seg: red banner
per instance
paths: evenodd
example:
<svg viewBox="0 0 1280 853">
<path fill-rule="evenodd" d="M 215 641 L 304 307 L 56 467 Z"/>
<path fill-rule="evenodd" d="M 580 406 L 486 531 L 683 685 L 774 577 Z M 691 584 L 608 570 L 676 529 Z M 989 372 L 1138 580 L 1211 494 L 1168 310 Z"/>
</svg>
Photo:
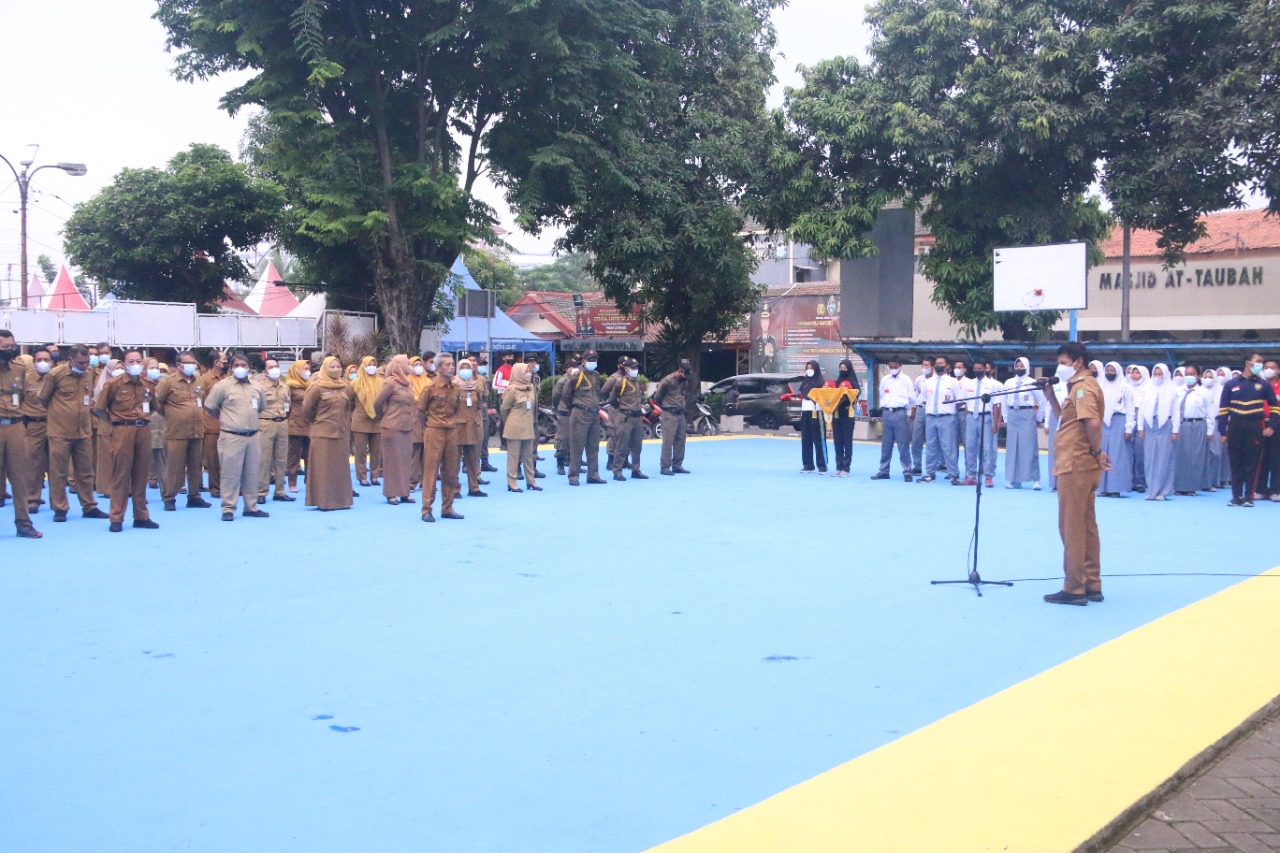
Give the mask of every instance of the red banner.
<svg viewBox="0 0 1280 853">
<path fill-rule="evenodd" d="M 630 337 L 641 336 L 643 332 L 641 320 L 638 314 L 621 312 L 615 305 L 597 305 L 580 311 L 580 322 L 579 335 L 585 337 Z"/>
</svg>

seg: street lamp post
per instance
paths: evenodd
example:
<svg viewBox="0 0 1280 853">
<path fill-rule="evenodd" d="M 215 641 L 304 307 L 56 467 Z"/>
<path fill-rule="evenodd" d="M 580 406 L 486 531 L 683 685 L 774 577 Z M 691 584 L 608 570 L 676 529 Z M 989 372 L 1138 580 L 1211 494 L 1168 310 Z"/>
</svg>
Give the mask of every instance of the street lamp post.
<svg viewBox="0 0 1280 853">
<path fill-rule="evenodd" d="M 85 164 L 65 162 L 40 166 L 28 172 L 29 167 L 34 163 L 35 155 L 38 151 L 38 146 L 34 146 L 37 150 L 32 152 L 28 159 L 20 161 L 21 172 L 4 156 L 0 154 L 0 159 L 9 167 L 19 188 L 20 198 L 20 264 L 21 286 L 20 307 L 26 308 L 28 303 L 27 215 L 28 193 L 31 178 L 42 169 L 49 168 L 59 169 L 73 176 L 83 176 L 88 172 Z"/>
</svg>

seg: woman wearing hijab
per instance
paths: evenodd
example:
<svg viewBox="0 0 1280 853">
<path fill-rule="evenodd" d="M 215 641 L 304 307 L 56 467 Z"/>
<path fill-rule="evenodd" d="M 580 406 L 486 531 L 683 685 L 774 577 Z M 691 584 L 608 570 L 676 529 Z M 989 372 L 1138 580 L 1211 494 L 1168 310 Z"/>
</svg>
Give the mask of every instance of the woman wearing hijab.
<svg viewBox="0 0 1280 853">
<path fill-rule="evenodd" d="M 1176 387 L 1179 429 L 1175 448 L 1174 475 L 1174 493 L 1183 496 L 1195 496 L 1200 489 L 1205 489 L 1205 476 L 1209 454 L 1209 444 L 1214 440 L 1209 425 L 1215 420 L 1217 412 L 1216 401 L 1211 402 L 1210 396 L 1200 382 L 1199 371 L 1195 365 L 1186 365 L 1180 386 Z"/>
<path fill-rule="evenodd" d="M 1144 442 L 1145 466 L 1147 485 L 1147 500 L 1164 501 L 1174 490 L 1174 452 L 1180 425 L 1177 393 L 1169 378 L 1170 370 L 1166 364 L 1156 364 L 1151 375 L 1151 386 L 1144 396 L 1140 410 L 1139 433 Z"/>
<path fill-rule="evenodd" d="M 387 375 L 375 402 L 375 410 L 380 426 L 381 449 L 383 464 L 382 492 L 390 505 L 410 503 L 412 488 L 411 481 L 413 444 L 416 426 L 418 422 L 416 401 L 407 356 L 401 354 L 393 357 L 387 367 Z"/>
<path fill-rule="evenodd" d="M 297 493 L 297 480 L 302 463 L 308 452 L 308 425 L 303 413 L 303 403 L 311 378 L 310 361 L 296 360 L 291 364 L 285 380 L 290 396 L 288 427 L 289 438 L 287 464 L 287 487 L 290 492 Z"/>
<path fill-rule="evenodd" d="M 1131 365 L 1128 370 L 1129 384 L 1129 399 L 1128 404 L 1133 413 L 1133 421 L 1134 427 L 1130 444 L 1131 456 L 1133 460 L 1133 490 L 1141 495 L 1147 491 L 1145 443 L 1141 426 L 1141 410 L 1144 399 L 1152 387 L 1149 371 L 1145 366 Z"/>
<path fill-rule="evenodd" d="M 1231 485 L 1231 478 L 1229 458 L 1228 452 L 1219 439 L 1214 444 L 1219 453 L 1221 464 L 1218 473 L 1218 487 L 1227 490 Z M 1223 366 L 1217 369 L 1217 378 L 1214 388 L 1214 394 L 1220 408 L 1223 389 L 1233 376 L 1233 372 L 1230 368 Z"/>
<path fill-rule="evenodd" d="M 1218 381 L 1218 374 L 1210 368 L 1201 375 L 1201 390 L 1207 401 L 1210 413 L 1206 421 L 1207 433 L 1205 466 L 1201 488 L 1210 492 L 1216 492 L 1221 486 L 1221 478 L 1223 447 L 1218 437 L 1216 417 L 1220 403 L 1220 387 Z"/>
<path fill-rule="evenodd" d="M 150 422 L 151 446 L 151 463 L 149 471 L 148 487 L 159 489 L 165 478 L 167 457 L 164 436 L 164 415 L 157 409 L 152 410 Z M 146 377 L 154 383 L 158 383 L 168 372 L 167 366 L 161 363 L 155 357 L 144 359 L 144 368 Z"/>
<path fill-rule="evenodd" d="M 412 487 L 415 491 L 421 485 L 423 472 L 423 454 L 425 423 L 425 413 L 415 406 L 416 422 L 413 436 L 412 455 L 412 469 L 410 479 Z M 431 381 L 431 375 L 424 357 L 415 356 L 410 361 L 410 379 L 415 401 L 419 401 L 424 390 Z"/>
<path fill-rule="evenodd" d="M 480 443 L 483 432 L 482 419 L 485 415 L 484 385 L 476 379 L 475 363 L 469 357 L 459 360 L 453 383 L 460 389 L 461 399 L 456 420 L 456 433 L 461 463 L 466 471 L 469 497 L 488 497 L 479 487 L 485 482 L 481 477 Z"/>
<path fill-rule="evenodd" d="M 331 356 L 324 359 L 319 376 L 312 382 L 305 395 L 302 408 L 309 427 L 310 438 L 307 465 L 305 504 L 326 511 L 351 508 L 353 496 L 349 451 L 350 447 L 352 410 L 357 401 L 354 389 L 343 375 L 341 361 Z"/>
<path fill-rule="evenodd" d="M 1044 397 L 1031 374 L 1029 359 L 1019 356 L 1014 363 L 1014 376 L 1004 383 L 1005 390 L 1012 392 L 1004 396 L 1000 404 L 1002 417 L 1006 426 L 1006 488 L 1021 488 L 1023 482 L 1031 482 L 1036 490 L 1040 489 L 1040 471 L 1038 422 L 1044 401 Z"/>
<path fill-rule="evenodd" d="M 112 427 L 110 423 L 96 418 L 95 467 L 95 490 L 100 494 L 107 495 L 111 484 L 112 462 L 111 443 Z M 111 358 L 100 372 L 94 390 L 94 400 L 98 399 L 105 384 L 111 379 L 124 373 L 124 366 L 122 360 Z"/>
<path fill-rule="evenodd" d="M 1121 366 L 1115 361 L 1105 364 L 1099 379 L 1104 399 L 1102 451 L 1111 458 L 1111 469 L 1102 471 L 1098 489 L 1098 495 L 1105 497 L 1120 497 L 1121 493 L 1129 491 L 1133 488 L 1133 465 L 1131 457 L 1130 442 L 1136 424 L 1134 408 L 1130 404 L 1129 382 L 1122 374 Z"/>
<path fill-rule="evenodd" d="M 843 398 L 832 415 L 832 429 L 836 460 L 836 470 L 832 476 L 848 477 L 850 470 L 855 416 L 848 398 Z M 850 359 L 843 359 L 839 364 L 839 369 L 835 384 L 836 388 L 860 389 L 860 384 Z"/>
<path fill-rule="evenodd" d="M 510 383 L 502 396 L 501 407 L 503 427 L 502 433 L 507 445 L 507 484 L 509 493 L 523 491 L 518 485 L 518 476 L 522 466 L 525 476 L 526 488 L 531 491 L 539 491 L 543 488 L 537 485 L 535 475 L 537 390 L 533 384 L 529 365 L 517 362 L 511 368 Z"/>
<path fill-rule="evenodd" d="M 814 473 L 816 460 L 818 473 L 827 473 L 826 450 L 818 414 L 819 410 L 816 403 L 807 396 L 810 390 L 823 387 L 822 369 L 817 361 L 811 360 L 806 363 L 804 379 L 800 382 L 799 393 L 802 409 L 800 427 L 802 442 L 802 473 Z"/>
<path fill-rule="evenodd" d="M 357 399 L 352 419 L 352 435 L 357 479 L 361 486 L 379 485 L 379 474 L 382 466 L 380 440 L 381 426 L 375 412 L 374 404 L 384 381 L 378 374 L 377 360 L 372 356 L 365 356 L 352 383 Z"/>
</svg>

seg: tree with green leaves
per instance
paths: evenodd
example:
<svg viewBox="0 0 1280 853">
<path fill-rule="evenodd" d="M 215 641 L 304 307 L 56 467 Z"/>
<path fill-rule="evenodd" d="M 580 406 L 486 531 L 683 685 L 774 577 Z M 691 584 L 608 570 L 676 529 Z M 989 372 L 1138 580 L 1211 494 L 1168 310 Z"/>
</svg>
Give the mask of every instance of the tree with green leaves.
<svg viewBox="0 0 1280 853">
<path fill-rule="evenodd" d="M 52 285 L 55 283 L 58 271 L 56 266 L 48 255 L 43 253 L 38 255 L 37 260 L 37 264 L 41 271 L 41 275 L 48 285 Z"/>
<path fill-rule="evenodd" d="M 519 270 L 521 287 L 527 291 L 532 290 L 571 293 L 586 293 L 601 290 L 600 284 L 589 271 L 591 259 L 589 255 L 579 252 L 562 255 L 551 263 Z"/>
<path fill-rule="evenodd" d="M 280 190 L 271 183 L 252 176 L 244 165 L 234 162 L 228 153 L 215 145 L 194 144 L 171 159 L 164 169 L 124 169 L 97 195 L 76 207 L 63 232 L 68 255 L 86 274 L 102 283 L 104 291 L 125 299 L 195 303 L 205 309 L 216 309 L 227 279 L 242 281 L 252 272 L 235 252 L 252 248 L 275 233 L 283 202 Z"/>
<path fill-rule="evenodd" d="M 477 247 L 468 246 L 464 249 L 463 258 L 469 272 L 482 289 L 495 292 L 498 307 L 502 309 L 508 308 L 520 299 L 524 292 L 521 282 L 519 269 L 511 263 L 504 249 L 489 246 Z"/>
<path fill-rule="evenodd" d="M 1252 90 L 1244 100 L 1243 118 L 1246 128 L 1240 141 L 1243 157 L 1249 169 L 1251 188 L 1267 197 L 1269 211 L 1280 214 L 1280 5 L 1272 0 L 1251 0 L 1241 23 L 1243 31 L 1249 35 L 1248 51 L 1241 65 L 1248 73 L 1248 83 Z"/>
<path fill-rule="evenodd" d="M 373 293 L 395 349 L 415 350 L 422 326 L 446 311 L 449 269 L 469 241 L 487 237 L 493 213 L 474 196 L 476 181 L 490 166 L 490 149 L 530 151 L 529 123 L 548 121 L 589 138 L 596 128 L 634 110 L 631 94 L 640 87 L 637 56 L 651 48 L 659 17 L 644 4 L 623 0 L 483 0 L 462 4 L 423 0 L 160 0 L 157 17 L 167 30 L 181 79 L 210 78 L 227 71 L 249 71 L 252 77 L 226 95 L 222 104 L 232 112 L 247 105 L 261 107 L 265 115 L 250 143 L 256 166 L 286 187 L 291 215 L 282 241 L 339 302 Z"/>
<path fill-rule="evenodd" d="M 494 149 L 494 159 L 513 180 L 507 183 L 508 194 L 524 226 L 534 229 L 551 222 L 567 227 L 559 248 L 589 253 L 588 269 L 606 293 L 623 311 L 638 308 L 647 320 L 660 326 L 659 341 L 670 362 L 683 357 L 695 361 L 705 338 L 724 338 L 755 305 L 760 289 L 749 280 L 756 260 L 741 236 L 744 224 L 740 201 L 761 165 L 760 128 L 766 119 L 763 96 L 772 79 L 774 32 L 769 16 L 779 0 L 653 0 L 666 17 L 655 48 L 641 56 L 645 82 L 634 92 L 642 107 L 634 116 L 603 115 L 600 128 L 572 128 L 544 119 L 526 130 L 539 144 L 535 156 L 504 148 Z"/>
</svg>

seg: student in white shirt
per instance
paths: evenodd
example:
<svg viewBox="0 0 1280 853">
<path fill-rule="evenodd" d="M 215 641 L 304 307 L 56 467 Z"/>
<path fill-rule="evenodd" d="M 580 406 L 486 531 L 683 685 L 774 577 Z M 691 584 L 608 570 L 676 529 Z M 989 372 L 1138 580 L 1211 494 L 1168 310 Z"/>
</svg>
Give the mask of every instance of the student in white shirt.
<svg viewBox="0 0 1280 853">
<path fill-rule="evenodd" d="M 935 481 L 937 471 L 944 468 L 953 485 L 959 485 L 957 458 L 956 423 L 956 402 L 960 395 L 959 383 L 948 371 L 946 358 L 937 357 L 932 375 L 922 383 L 923 393 L 919 408 L 923 410 L 925 421 L 927 452 L 926 474 L 916 482 L 931 483 Z"/>
<path fill-rule="evenodd" d="M 1131 397 L 1130 386 L 1118 363 L 1113 361 L 1106 364 L 1099 379 L 1104 398 L 1102 451 L 1111 459 L 1112 467 L 1102 472 L 1098 492 L 1102 497 L 1117 497 L 1133 488 L 1133 465 L 1130 448 L 1131 438 L 1135 430 L 1135 407 L 1130 403 Z"/>
<path fill-rule="evenodd" d="M 991 487 L 996 467 L 998 425 L 994 417 L 995 399 L 989 402 L 979 400 L 968 402 L 967 432 L 964 444 L 966 477 L 961 485 L 976 486 L 978 476 L 984 477 L 986 486 Z M 960 383 L 963 396 L 973 397 L 1000 392 L 1003 386 L 995 378 L 995 367 L 992 363 L 980 360 L 974 363 L 974 378 Z M 978 467 L 980 452 L 982 456 L 982 471 Z"/>
<path fill-rule="evenodd" d="M 882 436 L 879 472 L 872 476 L 873 480 L 888 480 L 894 445 L 897 445 L 905 482 L 912 482 L 912 462 L 910 448 L 912 437 L 911 423 L 908 412 L 916 402 L 915 383 L 901 373 L 901 358 L 894 356 L 888 359 L 888 373 L 880 378 L 878 407 L 881 413 Z"/>
<path fill-rule="evenodd" d="M 1037 424 L 1039 420 L 1044 398 L 1035 380 L 1031 375 L 1029 360 L 1020 356 L 1014 363 L 1014 376 L 1004 383 L 1005 390 L 1016 392 L 1000 398 L 1001 413 L 1006 426 L 1006 488 L 1021 488 L 1022 483 L 1031 481 L 1034 489 L 1040 489 L 1040 467 Z"/>
<path fill-rule="evenodd" d="M 919 476 L 923 473 L 924 463 L 925 431 L 925 419 L 923 410 L 919 407 L 919 403 L 923 398 L 923 383 L 932 376 L 934 359 L 926 356 L 922 361 L 921 368 L 922 372 L 914 381 L 915 402 L 909 416 L 911 420 L 912 436 L 911 442 L 912 464 L 910 474 Z"/>
<path fill-rule="evenodd" d="M 1156 364 L 1151 374 L 1151 386 L 1144 396 L 1139 412 L 1139 435 L 1144 439 L 1145 469 L 1147 488 L 1146 500 L 1164 501 L 1174 490 L 1174 443 L 1178 441 L 1180 426 L 1180 411 L 1177 392 L 1169 378 L 1171 373 L 1167 364 Z"/>
<path fill-rule="evenodd" d="M 1174 470 L 1174 490 L 1177 495 L 1192 496 L 1200 489 L 1205 487 L 1205 474 L 1208 457 L 1208 447 L 1214 438 L 1209 425 L 1215 422 L 1218 409 L 1217 401 L 1210 401 L 1205 389 L 1200 383 L 1198 366 L 1188 364 L 1184 369 L 1183 379 L 1180 387 L 1176 389 L 1179 418 L 1178 437 L 1175 449 Z"/>
</svg>

